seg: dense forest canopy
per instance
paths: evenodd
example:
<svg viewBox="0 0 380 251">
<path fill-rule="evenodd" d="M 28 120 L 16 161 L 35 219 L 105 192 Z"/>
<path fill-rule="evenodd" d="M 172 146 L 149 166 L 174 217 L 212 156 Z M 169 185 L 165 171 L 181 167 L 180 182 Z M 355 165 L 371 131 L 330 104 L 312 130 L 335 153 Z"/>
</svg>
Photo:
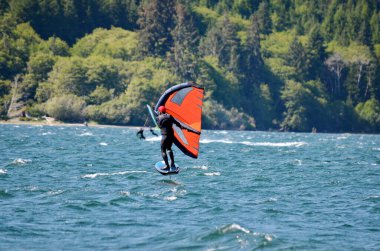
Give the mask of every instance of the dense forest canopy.
<svg viewBox="0 0 380 251">
<path fill-rule="evenodd" d="M 34 117 L 48 115 L 63 121 L 81 122 L 85 119 L 101 123 L 124 125 L 144 125 L 147 119 L 146 104 L 153 105 L 165 89 L 172 85 L 188 81 L 195 81 L 206 89 L 203 113 L 205 129 L 239 129 L 284 130 L 309 132 L 315 129 L 321 132 L 380 132 L 380 3 L 376 0 L 192 0 L 0 0 L 0 116 L 4 119 L 22 114 Z"/>
</svg>

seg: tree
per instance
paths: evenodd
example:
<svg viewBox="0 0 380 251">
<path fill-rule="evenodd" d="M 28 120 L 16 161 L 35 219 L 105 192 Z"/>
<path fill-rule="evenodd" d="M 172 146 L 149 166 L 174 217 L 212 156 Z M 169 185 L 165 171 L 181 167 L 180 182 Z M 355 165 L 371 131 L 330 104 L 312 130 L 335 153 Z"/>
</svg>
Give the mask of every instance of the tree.
<svg viewBox="0 0 380 251">
<path fill-rule="evenodd" d="M 261 33 L 266 35 L 271 33 L 272 29 L 272 21 L 270 15 L 268 3 L 266 1 L 262 1 L 264 2 L 261 2 L 257 11 L 255 14 L 257 18 L 258 26 L 259 24 L 259 29 Z"/>
<path fill-rule="evenodd" d="M 56 119 L 67 122 L 82 122 L 84 118 L 85 114 L 84 115 L 85 102 L 80 98 L 71 94 L 67 94 L 69 95 L 64 95 L 59 97 L 55 97 L 48 101 L 45 106 L 46 111 L 48 114 Z"/>
<path fill-rule="evenodd" d="M 322 85 L 318 82 L 312 81 L 308 82 L 303 85 L 291 80 L 286 82 L 284 90 L 282 92 L 281 97 L 284 102 L 286 109 L 284 114 L 285 116 L 281 126 L 284 130 L 288 129 L 298 131 L 310 131 L 314 126 L 320 130 L 328 130 L 328 125 L 324 110 L 325 110 L 325 105 L 327 101 L 325 95 Z"/>
<path fill-rule="evenodd" d="M 370 24 L 372 37 L 372 42 L 373 44 L 380 43 L 380 13 L 375 11 L 374 11 L 372 16 L 370 20 Z"/>
<path fill-rule="evenodd" d="M 199 39 L 198 33 L 193 24 L 192 18 L 189 14 L 187 8 L 181 4 L 177 4 L 176 9 L 176 25 L 173 31 L 173 36 L 174 44 L 172 48 L 171 62 L 175 70 L 175 74 L 182 79 L 187 80 L 195 80 L 195 73 L 198 59 L 197 54 L 197 47 Z"/>
<path fill-rule="evenodd" d="M 334 84 L 330 85 L 330 89 L 329 87 L 331 93 L 340 96 L 342 87 L 342 83 L 341 82 L 343 71 L 347 64 L 343 59 L 338 53 L 335 53 L 329 57 L 325 62 L 325 64 L 328 68 L 329 71 L 334 73 Z"/>
<path fill-rule="evenodd" d="M 303 46 L 296 37 L 295 37 L 290 45 L 288 54 L 287 55 L 287 65 L 291 66 L 295 68 L 295 74 L 294 78 L 299 81 L 307 80 L 307 75 L 310 68 L 310 66 L 309 61 L 307 57 L 305 48 Z"/>
<path fill-rule="evenodd" d="M 356 110 L 359 116 L 364 122 L 368 124 L 369 128 L 366 130 L 369 132 L 373 131 L 378 132 L 380 132 L 380 103 L 378 100 L 374 99 L 370 99 L 364 103 L 360 103 L 356 106 L 355 110 Z"/>
<path fill-rule="evenodd" d="M 225 67 L 231 71 L 235 73 L 239 69 L 241 50 L 239 37 L 237 35 L 237 31 L 236 26 L 231 23 L 227 15 L 224 15 L 222 20 L 218 22 L 209 29 L 207 33 L 205 38 L 202 40 L 200 48 L 204 55 L 208 55 L 215 56 L 218 60 L 219 65 Z"/>
<path fill-rule="evenodd" d="M 153 0 L 148 3 L 141 6 L 139 14 L 138 24 L 140 25 L 139 37 L 140 45 L 140 51 L 143 56 L 147 56 L 151 55 L 156 56 L 164 56 L 170 49 L 173 45 L 173 38 L 171 33 L 175 26 L 175 0 Z"/>
<path fill-rule="evenodd" d="M 310 33 L 308 42 L 306 47 L 306 51 L 307 57 L 310 62 L 310 66 L 308 74 L 310 79 L 315 79 L 322 75 L 324 71 L 324 63 L 327 57 L 326 46 L 324 42 L 324 40 L 320 33 L 319 27 L 317 26 L 312 29 Z"/>
<path fill-rule="evenodd" d="M 254 12 L 256 9 L 257 11 L 260 1 L 258 0 L 234 0 L 233 2 L 232 9 L 234 12 L 240 15 L 245 18 L 249 18 Z"/>
<path fill-rule="evenodd" d="M 261 54 L 260 36 L 258 19 L 256 15 L 251 16 L 251 22 L 247 32 L 247 38 L 242 50 L 242 62 L 240 66 L 240 70 L 245 77 L 243 82 L 244 84 L 243 90 L 244 89 L 246 94 L 251 94 L 253 90 L 253 84 L 259 80 L 263 70 L 262 68 L 264 64 Z"/>
</svg>

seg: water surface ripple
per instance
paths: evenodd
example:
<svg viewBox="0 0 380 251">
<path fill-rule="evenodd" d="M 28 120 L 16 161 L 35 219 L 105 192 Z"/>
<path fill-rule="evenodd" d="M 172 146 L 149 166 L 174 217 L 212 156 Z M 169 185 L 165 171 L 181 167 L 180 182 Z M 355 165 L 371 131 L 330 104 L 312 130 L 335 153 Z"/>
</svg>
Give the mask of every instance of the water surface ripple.
<svg viewBox="0 0 380 251">
<path fill-rule="evenodd" d="M 204 131 L 201 138 L 201 150 L 199 159 L 190 159 L 175 149 L 176 159 L 181 168 L 180 174 L 171 178 L 163 176 L 154 171 L 153 164 L 160 159 L 159 144 L 160 139 L 146 132 L 147 140 L 141 141 L 136 139 L 136 128 L 82 127 L 15 125 L 0 125 L 0 250 L 241 250 L 267 249 L 272 250 L 380 250 L 380 135 L 275 133 L 271 132 Z"/>
</svg>

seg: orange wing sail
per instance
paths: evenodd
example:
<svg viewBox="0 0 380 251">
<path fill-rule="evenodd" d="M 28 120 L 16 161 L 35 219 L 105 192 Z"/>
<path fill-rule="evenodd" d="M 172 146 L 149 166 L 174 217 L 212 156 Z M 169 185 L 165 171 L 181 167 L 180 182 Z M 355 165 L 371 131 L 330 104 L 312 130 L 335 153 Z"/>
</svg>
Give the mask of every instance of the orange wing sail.
<svg viewBox="0 0 380 251">
<path fill-rule="evenodd" d="M 170 88 L 162 95 L 155 107 L 155 111 L 157 114 L 158 107 L 163 105 L 166 109 L 166 112 L 171 115 L 180 123 L 193 130 L 199 133 L 192 132 L 185 129 L 181 129 L 174 124 L 173 126 L 175 139 L 174 142 L 179 149 L 187 155 L 194 158 L 198 158 L 199 148 L 199 144 L 201 129 L 202 108 L 204 93 L 204 89 L 191 82 L 180 84 Z"/>
</svg>

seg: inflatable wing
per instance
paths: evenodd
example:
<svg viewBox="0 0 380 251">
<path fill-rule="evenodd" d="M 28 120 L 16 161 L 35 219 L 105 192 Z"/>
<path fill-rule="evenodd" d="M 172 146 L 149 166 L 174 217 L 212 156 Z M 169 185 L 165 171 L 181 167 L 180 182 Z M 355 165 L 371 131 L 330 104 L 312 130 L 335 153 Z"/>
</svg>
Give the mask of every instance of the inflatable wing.
<svg viewBox="0 0 380 251">
<path fill-rule="evenodd" d="M 181 129 L 174 124 L 173 126 L 175 139 L 174 142 L 181 151 L 190 157 L 197 158 L 199 151 L 199 144 L 201 129 L 202 108 L 204 93 L 204 89 L 191 82 L 187 82 L 172 87 L 165 91 L 157 103 L 154 110 L 158 115 L 158 106 L 165 106 L 166 112 L 174 117 L 179 122 L 187 127 L 199 132 L 199 133 L 192 132 L 185 129 Z"/>
</svg>

